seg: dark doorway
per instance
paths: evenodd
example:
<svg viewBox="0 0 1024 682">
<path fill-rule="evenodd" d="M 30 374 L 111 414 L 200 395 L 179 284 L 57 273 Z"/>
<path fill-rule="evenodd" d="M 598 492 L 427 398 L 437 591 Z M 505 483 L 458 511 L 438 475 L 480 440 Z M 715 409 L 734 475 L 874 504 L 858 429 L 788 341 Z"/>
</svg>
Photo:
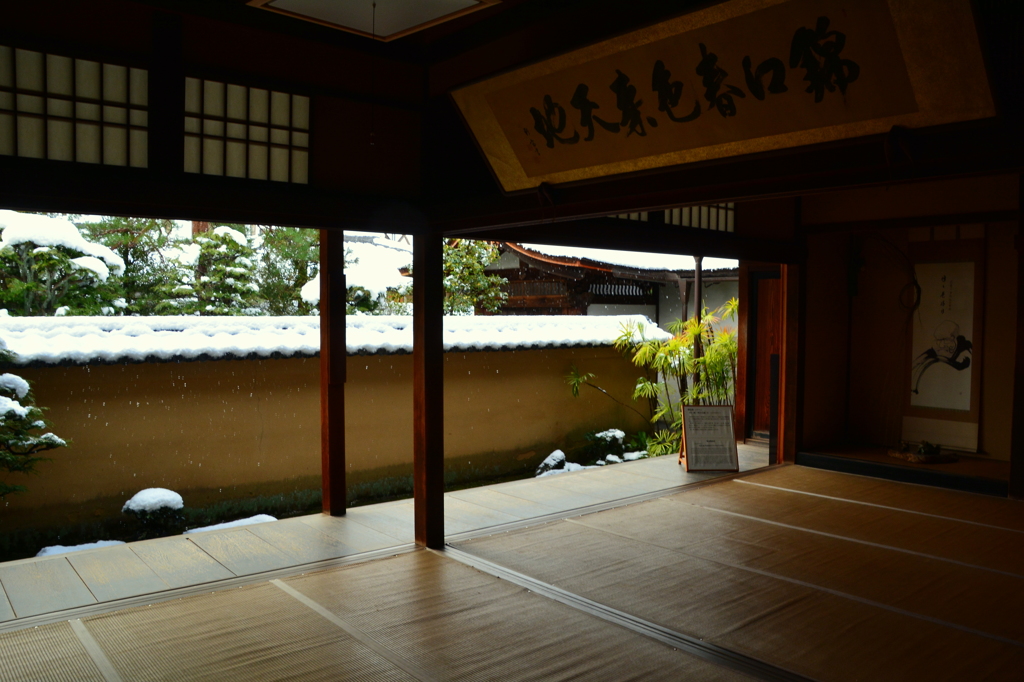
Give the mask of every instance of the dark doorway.
<svg viewBox="0 0 1024 682">
<path fill-rule="evenodd" d="M 751 306 L 748 319 L 750 327 L 747 375 L 753 379 L 747 383 L 747 404 L 751 406 L 746 438 L 768 440 L 771 423 L 770 396 L 771 389 L 770 372 L 770 359 L 773 354 L 780 354 L 782 350 L 782 312 L 781 281 L 779 271 L 758 271 L 750 273 L 750 296 Z"/>
</svg>

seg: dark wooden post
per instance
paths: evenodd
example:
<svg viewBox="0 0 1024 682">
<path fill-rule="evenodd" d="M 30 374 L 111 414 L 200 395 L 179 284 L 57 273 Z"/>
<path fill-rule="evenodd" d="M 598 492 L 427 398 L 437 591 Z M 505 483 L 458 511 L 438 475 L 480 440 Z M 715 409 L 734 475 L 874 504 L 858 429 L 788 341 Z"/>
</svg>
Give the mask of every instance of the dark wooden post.
<svg viewBox="0 0 1024 682">
<path fill-rule="evenodd" d="M 782 312 L 782 349 L 780 364 L 778 431 L 778 463 L 795 461 L 797 445 L 797 419 L 799 371 L 800 315 L 800 266 L 791 264 L 780 265 Z"/>
<path fill-rule="evenodd" d="M 347 354 L 346 333 L 346 287 L 344 271 L 344 239 L 342 230 L 321 229 L 320 234 L 320 323 L 321 431 L 323 512 L 335 516 L 345 515 L 346 508 L 344 386 L 346 375 Z"/>
<path fill-rule="evenodd" d="M 1024 499 L 1024 222 L 1018 217 L 1018 233 L 1016 239 L 1016 245 L 1018 261 L 1017 273 L 1016 330 L 1016 345 L 1011 434 L 1010 471 L 1009 496 L 1018 499 Z M 1024 198 L 1024 174 L 1019 179 L 1020 192 L 1019 196 Z"/>
<path fill-rule="evenodd" d="M 414 340 L 413 363 L 414 391 L 414 506 L 416 543 L 430 548 L 439 549 L 444 547 L 444 430 L 443 380 L 444 376 L 443 333 L 443 239 L 437 235 L 416 235 L 413 240 L 413 276 Z"/>
<path fill-rule="evenodd" d="M 185 73 L 183 57 L 183 33 L 181 16 L 157 12 L 154 17 L 151 63 L 148 80 L 149 123 L 148 146 L 148 164 L 150 171 L 164 179 L 177 179 L 184 171 L 184 131 Z"/>
</svg>

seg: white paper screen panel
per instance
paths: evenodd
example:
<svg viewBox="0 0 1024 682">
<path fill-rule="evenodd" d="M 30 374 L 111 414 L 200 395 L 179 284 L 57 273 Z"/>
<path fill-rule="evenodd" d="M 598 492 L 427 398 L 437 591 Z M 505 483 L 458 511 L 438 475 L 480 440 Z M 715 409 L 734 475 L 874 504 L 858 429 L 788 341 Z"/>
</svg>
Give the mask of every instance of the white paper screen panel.
<svg viewBox="0 0 1024 682">
<path fill-rule="evenodd" d="M 306 184 L 308 179 L 309 129 L 309 97 L 266 89 L 195 78 L 185 78 L 185 134 L 184 167 L 186 172 L 241 178 Z"/>
<path fill-rule="evenodd" d="M 0 45 L 0 155 L 143 168 L 148 166 L 148 70 L 45 53 Z"/>
</svg>

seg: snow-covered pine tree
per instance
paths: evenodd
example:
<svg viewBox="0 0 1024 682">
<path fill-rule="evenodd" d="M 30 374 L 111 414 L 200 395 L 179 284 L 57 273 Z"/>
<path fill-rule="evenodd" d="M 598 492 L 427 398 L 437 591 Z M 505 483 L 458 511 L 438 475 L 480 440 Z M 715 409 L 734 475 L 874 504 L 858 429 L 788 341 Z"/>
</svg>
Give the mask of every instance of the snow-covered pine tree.
<svg viewBox="0 0 1024 682">
<path fill-rule="evenodd" d="M 0 215 L 0 305 L 15 316 L 47 316 L 57 314 L 84 315 L 113 314 L 126 306 L 116 277 L 124 271 L 124 261 L 108 247 L 90 242 L 84 238 L 74 224 L 65 219 L 1 210 Z"/>
<path fill-rule="evenodd" d="M 163 252 L 174 245 L 175 221 L 140 218 L 104 216 L 95 222 L 76 221 L 81 231 L 89 238 L 110 248 L 122 258 L 125 264 L 125 270 L 119 279 L 127 305 L 125 314 L 151 315 L 162 297 L 157 292 L 158 287 L 166 281 L 171 265 L 166 262 Z"/>
<path fill-rule="evenodd" d="M 0 374 L 0 471 L 11 473 L 32 473 L 37 463 L 46 459 L 38 455 L 43 452 L 67 446 L 66 441 L 46 430 L 49 425 L 43 418 L 42 408 L 35 406 L 29 384 L 19 376 L 8 373 Z M 25 492 L 26 486 L 0 481 L 0 500 L 10 493 Z M 0 338 L 0 364 L 5 366 L 14 360 L 14 354 L 6 348 L 6 344 Z"/>
<path fill-rule="evenodd" d="M 157 314 L 204 315 L 261 315 L 259 287 L 255 281 L 256 272 L 254 251 L 245 234 L 231 226 L 223 225 L 195 235 L 192 244 L 181 248 L 171 281 L 159 288 L 165 299 L 156 307 Z"/>
</svg>

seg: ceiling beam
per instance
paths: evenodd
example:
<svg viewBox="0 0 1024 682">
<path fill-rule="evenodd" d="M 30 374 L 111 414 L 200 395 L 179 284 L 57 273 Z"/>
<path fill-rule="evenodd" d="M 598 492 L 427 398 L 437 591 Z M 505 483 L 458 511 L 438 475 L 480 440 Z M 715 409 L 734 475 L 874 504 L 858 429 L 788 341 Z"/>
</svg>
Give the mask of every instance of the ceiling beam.
<svg viewBox="0 0 1024 682">
<path fill-rule="evenodd" d="M 702 229 L 605 217 L 568 221 L 564 222 L 479 230 L 456 233 L 463 237 L 484 240 L 580 247 L 739 259 L 781 263 L 799 263 L 803 257 L 803 249 L 799 242 L 764 239 Z"/>
</svg>

